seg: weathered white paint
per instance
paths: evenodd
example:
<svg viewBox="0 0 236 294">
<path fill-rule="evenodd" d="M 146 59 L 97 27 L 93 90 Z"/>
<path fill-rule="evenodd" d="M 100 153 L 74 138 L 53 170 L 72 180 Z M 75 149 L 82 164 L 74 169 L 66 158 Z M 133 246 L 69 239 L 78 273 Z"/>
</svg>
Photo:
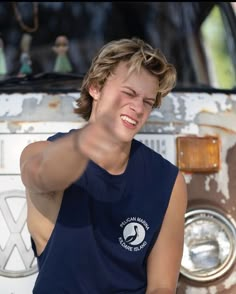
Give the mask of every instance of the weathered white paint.
<svg viewBox="0 0 236 294">
<path fill-rule="evenodd" d="M 173 123 L 169 123 L 169 125 L 163 127 L 163 131 L 169 133 L 169 132 L 173 132 L 175 130 L 175 126 L 174 128 Z"/>
<path fill-rule="evenodd" d="M 185 294 L 215 294 L 219 293 L 217 287 L 213 286 L 206 288 L 201 288 L 187 287 Z"/>
<path fill-rule="evenodd" d="M 198 135 L 203 136 L 208 135 L 219 136 L 221 139 L 221 161 L 220 172 L 213 174 L 214 178 L 210 177 L 217 182 L 217 191 L 223 194 L 226 199 L 230 198 L 228 187 L 229 180 L 228 175 L 228 167 L 226 160 L 227 153 L 230 148 L 236 144 L 236 136 L 232 136 L 232 132 L 236 134 L 236 123 L 236 112 L 231 110 L 236 109 L 233 105 L 236 95 L 232 95 L 229 100 L 229 96 L 225 94 L 207 94 L 206 93 L 176 94 L 170 93 L 168 97 L 172 103 L 172 107 L 174 111 L 175 117 L 178 120 L 180 111 L 185 123 L 180 129 L 180 133 L 183 135 Z M 175 131 L 172 129 L 165 125 L 163 129 L 164 132 Z M 206 176 L 206 181 L 205 186 L 206 190 L 210 190 L 209 184 L 209 180 Z M 184 111 L 180 106 L 184 104 Z M 191 124 L 186 124 L 190 120 Z"/>
<path fill-rule="evenodd" d="M 192 179 L 192 174 L 183 174 L 185 179 L 185 181 L 188 185 L 191 181 Z"/>
<path fill-rule="evenodd" d="M 212 95 L 205 93 L 191 93 L 191 95 L 186 95 L 179 97 L 184 100 L 184 105 L 186 109 L 185 111 L 185 115 L 184 119 L 187 121 L 192 120 L 200 113 L 207 111 L 208 112 L 213 113 L 217 113 L 221 111 L 224 111 L 229 110 L 233 107 L 229 103 L 228 96 L 224 94 L 216 94 Z"/>
<path fill-rule="evenodd" d="M 236 101 L 236 94 L 230 94 L 229 96 L 232 101 Z"/>
<path fill-rule="evenodd" d="M 212 286 L 210 287 L 209 288 L 209 294 L 217 294 L 218 292 L 217 287 L 213 286 Z"/>
<path fill-rule="evenodd" d="M 198 125 L 193 123 L 189 123 L 189 124 L 182 128 L 181 130 L 181 134 L 188 135 L 188 134 L 191 135 L 198 135 L 199 133 L 199 127 Z"/>
<path fill-rule="evenodd" d="M 179 98 L 177 96 L 172 93 L 171 92 L 168 96 L 168 97 L 173 104 L 173 107 L 175 115 L 176 115 L 180 114 L 179 101 L 178 102 Z"/>
<path fill-rule="evenodd" d="M 5 122 L 0 122 L 0 133 L 5 134 L 5 133 L 9 134 L 14 133 L 27 133 L 31 134 L 36 133 L 55 133 L 59 131 L 63 132 L 67 132 L 68 130 L 73 129 L 79 128 L 85 125 L 87 123 L 85 122 L 79 122 L 81 121 L 76 122 L 72 121 L 62 122 L 53 122 L 55 121 L 49 122 L 13 122 L 3 121 Z"/>
<path fill-rule="evenodd" d="M 155 116 L 157 118 L 164 118 L 164 117 L 161 111 L 156 109 L 153 109 L 151 113 L 151 115 Z"/>
<path fill-rule="evenodd" d="M 236 272 L 233 272 L 226 280 L 225 279 L 223 284 L 225 288 L 226 289 L 230 289 L 234 284 L 235 286 L 236 276 Z"/>
<path fill-rule="evenodd" d="M 205 181 L 205 189 L 206 191 L 210 191 L 210 184 L 211 180 L 214 180 L 214 176 L 212 175 L 207 175 Z"/>
<path fill-rule="evenodd" d="M 17 94 L 18 93 L 9 95 L 3 94 L 0 95 L 0 120 L 17 121 L 76 121 L 83 120 L 78 115 L 74 113 L 75 104 L 75 100 L 79 97 L 79 93 L 63 94 L 55 94 L 39 93 Z"/>
<path fill-rule="evenodd" d="M 192 121 L 201 113 L 208 112 L 214 114 L 218 114 L 222 112 L 229 112 L 233 108 L 232 104 L 233 100 L 229 99 L 229 95 L 223 94 L 214 93 L 216 94 L 200 93 L 171 93 L 165 98 L 165 102 L 162 105 L 160 109 L 153 110 L 151 115 L 154 116 L 161 117 L 160 112 L 162 112 L 164 107 L 168 107 L 168 104 L 171 104 L 173 112 L 176 118 L 180 118 L 179 115 L 186 121 Z"/>
<path fill-rule="evenodd" d="M 208 294 L 208 290 L 205 288 L 199 288 L 189 287 L 189 285 L 186 289 L 185 294 Z"/>
<path fill-rule="evenodd" d="M 36 94 L 38 93 L 28 93 L 23 95 L 21 94 L 13 93 L 15 94 L 1 94 L 0 97 L 0 106 L 1 104 L 0 111 L 0 116 L 7 116 L 5 117 L 12 116 L 16 116 L 21 113 L 22 113 L 23 108 L 23 104 L 29 99 L 35 101 L 36 104 L 38 104 L 42 101 L 43 97 L 43 93 Z"/>
<path fill-rule="evenodd" d="M 16 279 L 4 277 L 0 276 L 0 289 L 2 294 L 32 294 L 32 290 L 35 283 L 36 277 L 37 279 L 37 274 L 32 275 L 27 277 L 16 278 Z"/>
</svg>

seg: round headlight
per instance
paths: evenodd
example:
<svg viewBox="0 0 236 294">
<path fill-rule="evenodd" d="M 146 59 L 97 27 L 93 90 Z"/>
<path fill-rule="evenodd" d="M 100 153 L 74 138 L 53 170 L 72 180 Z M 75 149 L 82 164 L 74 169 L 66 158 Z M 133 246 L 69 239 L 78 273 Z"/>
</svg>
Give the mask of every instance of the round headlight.
<svg viewBox="0 0 236 294">
<path fill-rule="evenodd" d="M 190 279 L 196 281 L 211 281 L 224 275 L 230 268 L 235 261 L 236 253 L 236 235 L 235 228 L 231 221 L 223 215 L 215 211 L 207 209 L 196 209 L 186 213 L 185 218 L 184 249 L 181 264 L 181 274 Z"/>
</svg>

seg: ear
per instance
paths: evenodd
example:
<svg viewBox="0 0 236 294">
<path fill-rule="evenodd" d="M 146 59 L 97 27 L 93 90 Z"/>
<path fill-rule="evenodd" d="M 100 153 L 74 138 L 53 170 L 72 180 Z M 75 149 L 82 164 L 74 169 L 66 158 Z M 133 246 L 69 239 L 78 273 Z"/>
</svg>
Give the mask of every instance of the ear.
<svg viewBox="0 0 236 294">
<path fill-rule="evenodd" d="M 89 93 L 93 98 L 94 100 L 98 100 L 100 96 L 100 92 L 98 88 L 99 87 L 97 87 L 93 85 L 92 84 L 89 88 Z"/>
</svg>

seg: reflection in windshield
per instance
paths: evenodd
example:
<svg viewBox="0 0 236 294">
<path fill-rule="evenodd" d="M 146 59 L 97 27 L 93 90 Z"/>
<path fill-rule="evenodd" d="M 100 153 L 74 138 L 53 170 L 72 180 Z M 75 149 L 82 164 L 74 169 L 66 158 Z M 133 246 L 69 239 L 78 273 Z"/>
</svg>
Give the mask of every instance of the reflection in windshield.
<svg viewBox="0 0 236 294">
<path fill-rule="evenodd" d="M 170 62 L 176 66 L 178 74 L 178 86 L 190 86 L 200 84 L 208 85 L 209 81 L 207 74 L 206 64 L 202 60 L 196 60 L 203 52 L 194 52 L 193 43 L 197 49 L 199 44 L 195 43 L 199 36 L 199 27 L 212 8 L 214 2 L 182 2 L 178 3 L 170 2 L 45 2 L 1 2 L 0 7 L 0 16 L 1 36 L 3 57 L 6 61 L 5 76 L 18 76 L 24 60 L 28 62 L 28 70 L 32 70 L 32 74 L 51 72 L 57 67 L 58 57 L 54 49 L 58 36 L 64 36 L 68 39 L 67 62 L 71 67 L 71 73 L 83 75 L 87 70 L 94 55 L 104 43 L 114 39 L 137 36 L 144 39 L 154 46 L 160 48 L 165 54 Z M 26 52 L 22 48 L 22 40 L 27 33 L 31 38 L 30 46 Z M 196 65 L 200 63 L 202 75 L 200 80 Z M 22 58 L 23 52 L 28 54 L 25 59 Z"/>
</svg>

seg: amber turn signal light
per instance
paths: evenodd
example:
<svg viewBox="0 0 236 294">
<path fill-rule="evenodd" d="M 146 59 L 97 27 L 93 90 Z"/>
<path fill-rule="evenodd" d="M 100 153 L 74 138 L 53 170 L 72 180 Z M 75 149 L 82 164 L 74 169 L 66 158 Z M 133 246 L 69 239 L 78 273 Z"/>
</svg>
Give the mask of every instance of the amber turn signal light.
<svg viewBox="0 0 236 294">
<path fill-rule="evenodd" d="M 191 172 L 208 173 L 217 172 L 220 168 L 219 164 L 220 160 L 220 146 L 218 137 L 208 136 L 204 137 L 192 136 L 184 136 L 180 137 L 177 137 L 176 141 L 177 147 L 177 164 L 180 170 L 186 172 Z"/>
</svg>

